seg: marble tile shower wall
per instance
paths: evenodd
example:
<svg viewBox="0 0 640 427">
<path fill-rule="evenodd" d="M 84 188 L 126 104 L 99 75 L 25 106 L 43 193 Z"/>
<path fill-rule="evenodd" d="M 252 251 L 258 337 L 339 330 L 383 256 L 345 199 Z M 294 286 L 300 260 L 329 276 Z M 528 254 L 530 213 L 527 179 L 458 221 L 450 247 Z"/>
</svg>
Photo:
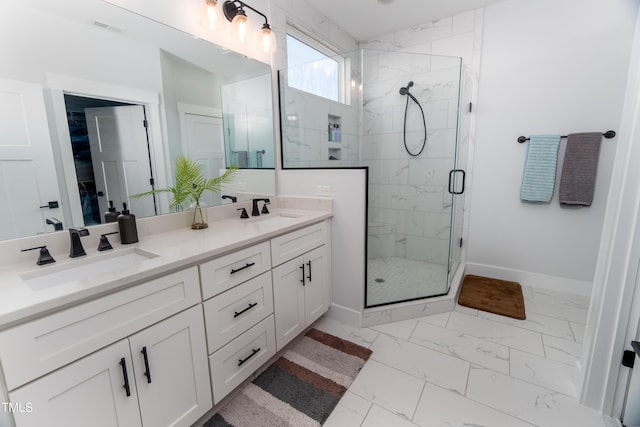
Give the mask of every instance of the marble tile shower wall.
<svg viewBox="0 0 640 427">
<path fill-rule="evenodd" d="M 369 257 L 397 256 L 441 264 L 447 262 L 450 226 L 450 209 L 451 198 L 447 191 L 448 173 L 453 167 L 457 121 L 458 87 L 460 76 L 458 64 L 442 56 L 456 56 L 462 59 L 467 82 L 471 87 L 463 88 L 466 102 L 475 99 L 480 60 L 482 21 L 482 10 L 480 9 L 380 36 L 361 44 L 362 48 L 394 51 L 383 55 L 372 50 L 364 57 L 363 72 L 364 86 L 363 101 L 364 105 L 361 144 L 361 157 L 370 167 L 369 218 Z M 412 91 L 424 106 L 427 119 L 428 141 L 426 151 L 418 158 L 411 158 L 404 150 L 402 132 L 404 110 L 406 99 L 398 93 L 399 88 L 406 85 L 409 80 L 416 82 Z M 465 115 L 462 119 L 460 156 L 464 162 L 473 157 L 473 130 L 476 118 Z M 410 141 L 418 140 L 420 131 L 416 117 L 409 115 Z M 472 174 L 472 164 L 465 164 L 468 184 Z M 470 188 L 467 184 L 466 197 L 462 202 L 466 205 Z M 419 55 L 415 53 L 430 54 L 435 56 Z M 466 208 L 463 216 L 469 216 Z"/>
<path fill-rule="evenodd" d="M 447 191 L 449 169 L 453 169 L 455 157 L 460 65 L 459 59 L 454 58 L 394 52 L 380 52 L 365 50 L 363 71 L 364 79 L 362 135 L 362 162 L 370 167 L 369 183 L 370 257 L 400 257 L 446 265 L 448 254 L 452 196 Z M 427 125 L 427 145 L 420 156 L 412 157 L 405 151 L 403 133 L 406 98 L 397 91 L 410 80 L 416 83 L 410 90 L 423 106 Z M 407 145 L 413 153 L 419 152 L 423 141 L 422 118 L 416 105 L 410 102 L 407 120 Z"/>
</svg>

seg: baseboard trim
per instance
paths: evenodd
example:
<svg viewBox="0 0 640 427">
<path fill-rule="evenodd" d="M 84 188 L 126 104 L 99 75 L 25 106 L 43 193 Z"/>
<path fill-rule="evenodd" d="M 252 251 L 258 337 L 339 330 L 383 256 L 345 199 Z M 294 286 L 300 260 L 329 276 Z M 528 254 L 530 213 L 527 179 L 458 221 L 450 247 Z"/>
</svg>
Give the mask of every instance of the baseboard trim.
<svg viewBox="0 0 640 427">
<path fill-rule="evenodd" d="M 360 327 L 362 322 L 362 313 L 358 311 L 333 303 L 330 306 L 328 311 L 325 315 L 327 318 L 343 323 L 356 327 Z"/>
<path fill-rule="evenodd" d="M 518 282 L 522 285 L 529 286 L 533 288 L 537 288 L 553 290 L 561 292 L 590 296 L 592 289 L 592 282 L 583 281 L 555 276 L 548 275 L 494 266 L 466 262 L 465 274 L 471 274 Z"/>
</svg>

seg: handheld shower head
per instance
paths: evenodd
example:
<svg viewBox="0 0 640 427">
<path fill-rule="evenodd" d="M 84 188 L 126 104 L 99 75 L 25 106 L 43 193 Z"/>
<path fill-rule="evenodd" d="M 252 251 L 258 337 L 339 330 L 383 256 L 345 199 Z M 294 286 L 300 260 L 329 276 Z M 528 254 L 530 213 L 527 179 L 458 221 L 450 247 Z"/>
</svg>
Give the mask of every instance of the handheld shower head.
<svg viewBox="0 0 640 427">
<path fill-rule="evenodd" d="M 401 87 L 399 90 L 400 95 L 408 95 L 409 93 L 409 88 L 413 86 L 414 85 L 413 81 L 409 81 L 406 87 Z"/>
</svg>

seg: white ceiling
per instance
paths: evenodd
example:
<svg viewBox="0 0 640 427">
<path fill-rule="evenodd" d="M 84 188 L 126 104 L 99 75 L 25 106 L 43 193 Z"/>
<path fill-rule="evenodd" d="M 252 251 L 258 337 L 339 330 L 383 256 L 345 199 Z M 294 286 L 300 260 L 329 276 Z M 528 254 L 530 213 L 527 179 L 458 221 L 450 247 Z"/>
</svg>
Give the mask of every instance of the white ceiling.
<svg viewBox="0 0 640 427">
<path fill-rule="evenodd" d="M 379 2 L 379 0 L 323 0 L 310 2 L 314 7 L 347 32 L 358 41 L 369 40 L 377 36 L 418 25 L 434 21 L 466 11 L 480 8 L 505 0 L 396 0 Z"/>
</svg>

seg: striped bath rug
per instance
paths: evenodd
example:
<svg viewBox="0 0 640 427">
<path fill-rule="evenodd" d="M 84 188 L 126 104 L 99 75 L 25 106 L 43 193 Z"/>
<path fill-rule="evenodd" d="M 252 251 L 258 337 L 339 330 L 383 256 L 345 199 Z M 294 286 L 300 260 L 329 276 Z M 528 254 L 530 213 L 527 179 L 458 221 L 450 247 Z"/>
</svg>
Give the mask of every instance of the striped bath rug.
<svg viewBox="0 0 640 427">
<path fill-rule="evenodd" d="M 254 380 L 245 386 L 241 392 L 205 423 L 203 427 L 242 427 L 293 426 L 297 427 L 310 426 L 319 426 L 324 423 L 372 353 L 369 349 L 312 328 L 294 345 Z"/>
</svg>

